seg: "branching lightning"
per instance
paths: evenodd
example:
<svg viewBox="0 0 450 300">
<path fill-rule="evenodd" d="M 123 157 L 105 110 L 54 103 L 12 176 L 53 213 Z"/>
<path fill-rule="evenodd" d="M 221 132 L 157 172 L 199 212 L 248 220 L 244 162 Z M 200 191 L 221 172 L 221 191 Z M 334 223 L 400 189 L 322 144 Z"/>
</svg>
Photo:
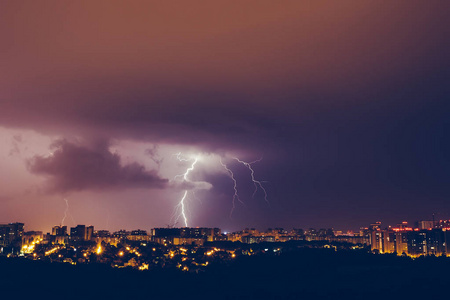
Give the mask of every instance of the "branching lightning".
<svg viewBox="0 0 450 300">
<path fill-rule="evenodd" d="M 189 226 L 189 222 L 188 218 L 189 214 L 188 210 L 187 201 L 192 198 L 196 198 L 195 191 L 201 188 L 200 182 L 195 182 L 189 179 L 189 175 L 193 172 L 200 157 L 201 156 L 186 156 L 179 152 L 174 155 L 179 162 L 187 163 L 191 164 L 184 173 L 175 176 L 173 180 L 181 184 L 183 191 L 181 198 L 175 208 L 173 217 L 174 224 L 178 223 L 179 219 L 183 219 L 185 228 Z M 251 162 L 247 162 L 235 157 L 229 157 L 232 159 L 245 166 L 250 172 L 251 181 L 254 185 L 255 189 L 252 196 L 254 198 L 260 189 L 264 195 L 264 200 L 269 204 L 267 192 L 262 181 L 255 179 L 255 172 L 252 165 L 262 160 L 262 158 Z M 231 219 L 238 203 L 245 204 L 240 198 L 238 190 L 238 182 L 232 169 L 230 169 L 224 160 L 227 157 L 219 157 L 220 164 L 232 181 L 234 193 L 232 197 L 232 207 L 229 215 Z"/>
<path fill-rule="evenodd" d="M 234 194 L 232 200 L 232 208 L 230 212 L 230 218 L 231 218 L 233 213 L 236 206 L 236 201 L 237 199 L 240 203 L 244 204 L 240 198 L 239 197 L 237 187 L 237 182 L 234 176 L 234 173 L 229 169 L 225 163 L 224 164 L 221 158 L 220 159 L 220 164 L 222 165 L 229 175 L 233 182 Z"/>
<path fill-rule="evenodd" d="M 253 198 L 260 187 L 264 194 L 264 200 L 269 204 L 268 198 L 267 197 L 267 193 L 261 182 L 255 179 L 254 172 L 252 165 L 253 164 L 262 160 L 262 158 L 249 163 L 241 160 L 235 157 L 234 159 L 248 168 L 250 171 L 251 178 L 254 184 L 255 188 L 253 195 Z"/>
</svg>

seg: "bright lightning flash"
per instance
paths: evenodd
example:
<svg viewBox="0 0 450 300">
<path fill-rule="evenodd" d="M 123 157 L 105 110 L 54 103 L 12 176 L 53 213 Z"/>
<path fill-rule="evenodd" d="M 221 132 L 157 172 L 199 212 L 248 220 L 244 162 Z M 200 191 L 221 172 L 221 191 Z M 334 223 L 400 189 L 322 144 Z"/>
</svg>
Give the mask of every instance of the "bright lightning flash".
<svg viewBox="0 0 450 300">
<path fill-rule="evenodd" d="M 175 224 L 178 222 L 179 218 L 183 218 L 185 227 L 188 227 L 187 207 L 186 203 L 190 196 L 190 192 L 195 199 L 195 189 L 190 190 L 188 187 L 186 187 L 180 200 L 176 207 L 174 214 Z M 189 162 L 190 165 L 183 174 L 177 175 L 173 179 L 181 181 L 182 178 L 184 184 L 193 183 L 189 178 L 189 174 L 195 169 L 196 165 L 199 160 L 199 156 L 187 157 L 180 152 L 175 154 L 174 154 L 179 162 Z M 264 200 L 269 204 L 267 192 L 261 181 L 257 180 L 255 177 L 255 172 L 252 165 L 262 160 L 261 159 L 251 162 L 243 161 L 235 157 L 233 159 L 242 164 L 250 171 L 251 179 L 255 187 L 252 197 L 254 198 L 259 188 L 264 194 Z M 237 185 L 237 181 L 233 172 L 223 161 L 222 158 L 219 158 L 220 164 L 225 170 L 227 172 L 233 183 L 234 193 L 232 199 L 232 207 L 230 213 L 230 218 L 231 218 L 236 207 L 236 200 L 243 204 L 245 203 L 239 197 Z"/>
<path fill-rule="evenodd" d="M 190 172 L 194 170 L 195 166 L 198 161 L 198 157 L 196 157 L 192 159 L 187 159 L 182 156 L 181 153 L 177 153 L 179 154 L 176 154 L 178 160 L 181 161 L 189 161 L 193 160 L 191 166 L 187 169 L 185 173 L 180 175 L 175 176 L 175 178 L 179 177 L 183 177 L 183 178 L 185 182 L 189 182 L 188 176 Z M 188 220 L 186 214 L 186 207 L 185 202 L 188 194 L 188 190 L 185 190 L 185 191 L 182 198 L 177 206 L 181 208 L 181 216 L 183 217 L 184 221 L 186 227 L 188 227 Z"/>
</svg>

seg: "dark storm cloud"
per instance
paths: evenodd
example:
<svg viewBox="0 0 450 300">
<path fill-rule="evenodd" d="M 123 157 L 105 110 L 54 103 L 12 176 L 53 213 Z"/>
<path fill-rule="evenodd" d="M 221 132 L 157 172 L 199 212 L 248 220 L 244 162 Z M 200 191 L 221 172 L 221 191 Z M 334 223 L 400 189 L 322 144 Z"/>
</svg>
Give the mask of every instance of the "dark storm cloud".
<svg viewBox="0 0 450 300">
<path fill-rule="evenodd" d="M 443 20 L 447 6 L 441 2 L 393 4 L 388 6 L 373 2 L 345 1 L 341 3 L 289 1 L 274 5 L 272 1 L 207 3 L 171 5 L 148 2 L 119 2 L 115 5 L 99 1 L 86 6 L 74 4 L 69 9 L 59 2 L 46 2 L 47 6 L 28 1 L 26 5 L 9 2 L 1 12 L 2 58 L 0 123 L 5 126 L 25 127 L 58 134 L 96 135 L 142 139 L 158 142 L 196 144 L 211 149 L 257 149 L 274 147 L 269 141 L 292 132 L 294 126 L 296 135 L 302 135 L 311 118 L 322 119 L 327 113 L 343 107 L 350 110 L 375 102 L 406 106 L 410 100 L 395 96 L 397 83 L 410 86 L 444 68 L 448 62 L 448 27 Z"/>
<path fill-rule="evenodd" d="M 147 171 L 144 166 L 137 163 L 126 164 L 122 166 L 120 163 L 120 155 L 109 152 L 106 143 L 99 143 L 96 147 L 92 148 L 76 145 L 64 140 L 59 140 L 53 144 L 54 151 L 52 155 L 46 157 L 42 156 L 36 156 L 28 161 L 28 169 L 35 174 L 48 176 L 50 180 L 51 191 L 56 192 L 64 192 L 91 189 L 141 188 L 161 188 L 165 187 L 168 181 L 159 177 L 154 171 Z"/>
</svg>

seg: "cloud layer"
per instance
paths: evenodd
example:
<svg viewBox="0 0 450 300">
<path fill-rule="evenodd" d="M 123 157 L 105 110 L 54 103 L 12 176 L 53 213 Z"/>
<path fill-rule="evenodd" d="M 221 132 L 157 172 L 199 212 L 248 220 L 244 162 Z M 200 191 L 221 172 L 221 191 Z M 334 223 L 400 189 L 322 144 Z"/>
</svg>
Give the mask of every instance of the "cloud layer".
<svg viewBox="0 0 450 300">
<path fill-rule="evenodd" d="M 131 188 L 142 188 L 146 189 L 155 188 L 162 188 L 166 186 L 168 180 L 160 178 L 155 171 L 146 171 L 145 167 L 137 163 L 121 165 L 120 156 L 109 151 L 106 143 L 93 148 L 73 144 L 65 140 L 58 140 L 53 145 L 54 151 L 52 155 L 48 156 L 36 156 L 28 161 L 28 167 L 31 172 L 40 175 L 44 175 L 49 177 L 50 190 L 54 192 L 62 192 L 79 191 L 89 189 L 108 189 Z"/>
</svg>

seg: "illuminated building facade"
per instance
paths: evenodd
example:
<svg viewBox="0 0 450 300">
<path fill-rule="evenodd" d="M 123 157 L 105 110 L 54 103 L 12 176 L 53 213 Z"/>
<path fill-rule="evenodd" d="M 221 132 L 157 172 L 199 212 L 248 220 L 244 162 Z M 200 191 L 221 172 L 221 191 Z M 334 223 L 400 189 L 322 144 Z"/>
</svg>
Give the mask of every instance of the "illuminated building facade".
<svg viewBox="0 0 450 300">
<path fill-rule="evenodd" d="M 445 255 L 450 256 L 450 248 L 449 244 L 450 240 L 450 230 L 443 226 L 443 228 L 433 228 L 425 229 L 408 227 L 406 222 L 401 223 L 395 228 L 380 229 L 380 226 L 374 227 L 371 231 L 371 250 L 380 253 L 396 253 L 399 255 L 408 255 L 413 257 L 417 257 L 423 255 L 433 255 L 438 256 Z M 427 221 L 416 222 L 416 226 L 427 227 L 431 224 L 420 222 L 429 222 Z"/>
<path fill-rule="evenodd" d="M 383 232 L 383 252 L 386 253 L 392 253 L 396 252 L 396 239 L 395 232 L 392 230 L 387 230 Z"/>
<path fill-rule="evenodd" d="M 373 230 L 371 236 L 371 249 L 372 251 L 376 251 L 380 253 L 383 253 L 384 251 L 384 246 L 383 231 L 379 230 Z"/>
<path fill-rule="evenodd" d="M 137 241 L 149 241 L 150 239 L 150 237 L 145 230 L 143 230 L 137 229 L 139 230 L 135 230 L 131 231 L 131 234 L 126 237 L 128 240 Z"/>
<path fill-rule="evenodd" d="M 400 255 L 406 254 L 405 255 L 408 253 L 408 231 L 395 231 L 396 253 Z"/>
<path fill-rule="evenodd" d="M 39 242 L 43 240 L 43 235 L 42 231 L 28 231 L 30 232 L 25 232 L 22 237 L 22 245 L 31 245 L 31 244 Z"/>
</svg>

